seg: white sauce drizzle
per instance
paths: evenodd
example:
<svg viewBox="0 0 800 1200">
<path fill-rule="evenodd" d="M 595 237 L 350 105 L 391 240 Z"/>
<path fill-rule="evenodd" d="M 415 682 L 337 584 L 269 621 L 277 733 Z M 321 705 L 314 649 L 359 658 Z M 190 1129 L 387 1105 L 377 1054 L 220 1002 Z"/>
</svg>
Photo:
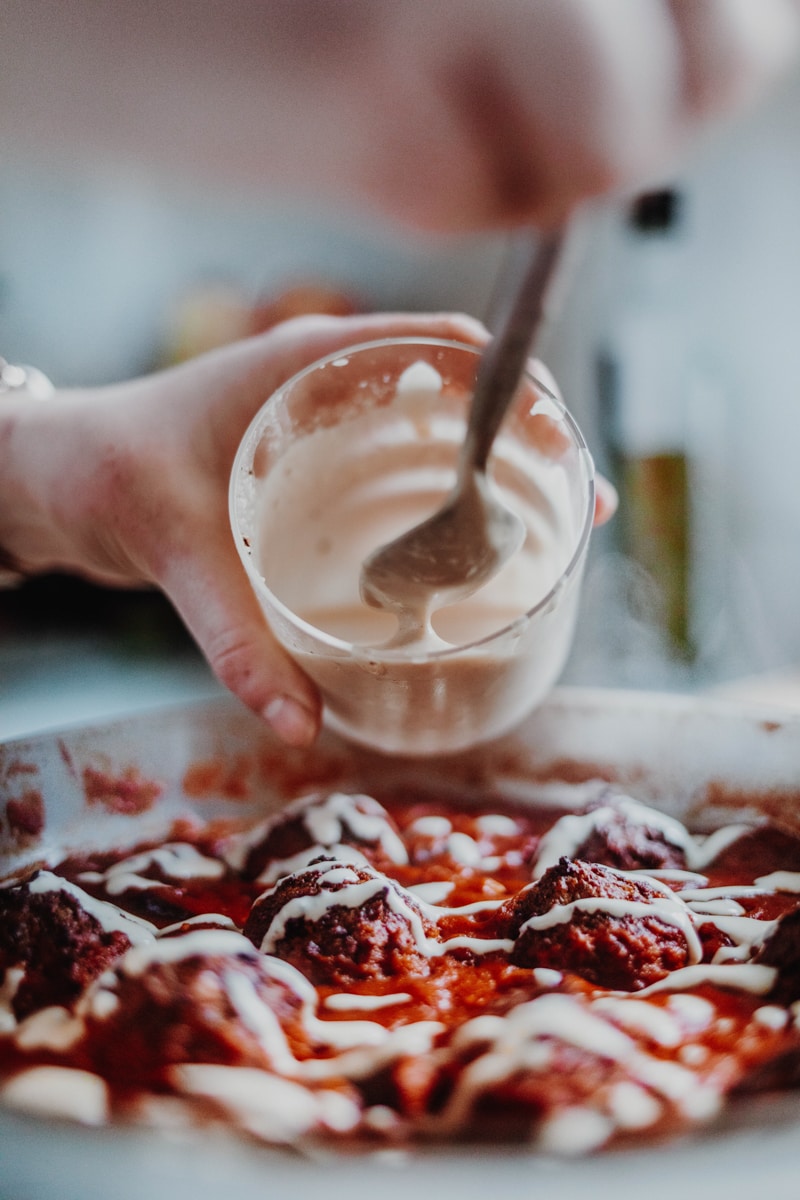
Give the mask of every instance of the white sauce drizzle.
<svg viewBox="0 0 800 1200">
<path fill-rule="evenodd" d="M 429 815 L 415 819 L 408 827 L 407 832 L 413 835 L 434 838 L 446 838 L 452 831 L 452 824 L 450 820 L 442 816 L 434 815 Z"/>
<path fill-rule="evenodd" d="M 509 837 L 515 837 L 519 830 L 519 825 L 516 820 L 504 814 L 485 814 L 476 818 L 475 825 L 480 832 L 488 836 Z"/>
<path fill-rule="evenodd" d="M 705 901 L 688 901 L 689 907 L 694 914 L 700 917 L 740 917 L 744 915 L 746 910 L 737 901 L 730 899 L 720 899 Z"/>
<path fill-rule="evenodd" d="M 775 928 L 776 922 L 738 916 L 724 916 L 714 915 L 710 922 L 722 932 L 731 938 L 736 945 L 748 947 L 748 952 L 760 944 Z"/>
<path fill-rule="evenodd" d="M 734 963 L 730 964 L 707 964 L 690 966 L 673 971 L 666 977 L 635 993 L 640 998 L 659 992 L 687 990 L 709 983 L 723 989 L 742 991 L 758 994 L 764 994 L 770 991 L 774 985 L 777 974 L 776 969 L 762 964 L 746 963 Z"/>
<path fill-rule="evenodd" d="M 136 854 L 112 864 L 103 872 L 85 872 L 78 877 L 83 882 L 103 885 L 109 895 L 118 895 L 128 890 L 145 890 L 161 888 L 170 885 L 162 881 L 150 879 L 142 873 L 153 867 L 157 868 L 167 880 L 184 881 L 191 879 L 218 879 L 225 873 L 225 865 L 220 860 L 202 855 L 193 844 L 177 842 L 165 844 Z"/>
<path fill-rule="evenodd" d="M 21 967 L 8 967 L 5 973 L 0 991 L 0 1035 L 12 1032 L 18 1023 L 13 1011 L 13 1002 L 20 985 L 25 976 L 25 969 Z"/>
<path fill-rule="evenodd" d="M 447 839 L 446 850 L 455 862 L 465 866 L 474 867 L 482 863 L 483 859 L 481 850 L 477 842 L 467 834 L 459 832 L 452 832 Z"/>
<path fill-rule="evenodd" d="M 728 886 L 710 887 L 692 889 L 683 889 L 680 894 L 683 901 L 690 903 L 696 901 L 703 902 L 720 898 L 743 897 L 751 897 L 762 895 L 768 890 L 763 887 L 747 885 L 732 885 Z"/>
<path fill-rule="evenodd" d="M 723 850 L 727 848 L 745 834 L 752 831 L 752 826 L 744 824 L 735 824 L 722 827 L 703 837 L 697 836 L 691 838 L 687 860 L 689 865 L 696 870 L 702 870 L 715 860 Z"/>
<path fill-rule="evenodd" d="M 592 1012 L 598 1012 L 625 1030 L 637 1035 L 641 1035 L 665 1047 L 674 1047 L 680 1044 L 683 1038 L 683 1033 L 679 1020 L 664 1007 L 640 1000 L 605 996 L 591 1001 L 590 1008 Z"/>
<path fill-rule="evenodd" d="M 612 1087 L 609 1099 L 609 1105 L 616 1128 L 628 1131 L 644 1130 L 655 1124 L 662 1114 L 663 1106 L 655 1096 L 643 1087 L 631 1081 L 621 1081 Z"/>
<path fill-rule="evenodd" d="M 577 1156 L 599 1148 L 608 1140 L 614 1131 L 614 1120 L 592 1108 L 581 1106 L 570 1106 L 545 1118 L 542 1122 L 535 1141 L 536 1148 L 541 1152 L 562 1156 Z"/>
<path fill-rule="evenodd" d="M 324 1007 L 334 1011 L 374 1011 L 407 1003 L 413 998 L 409 992 L 398 992 L 384 995 L 375 995 L 348 993 L 337 993 L 329 995 L 325 1000 Z"/>
<path fill-rule="evenodd" d="M 0 1086 L 0 1096 L 4 1103 L 14 1108 L 44 1117 L 66 1118 L 90 1125 L 101 1125 L 107 1120 L 109 1111 L 108 1090 L 105 1081 L 95 1074 L 83 1070 L 58 1066 L 34 1066 L 16 1075 Z"/>
<path fill-rule="evenodd" d="M 305 868 L 315 859 L 324 855 L 336 858 L 337 861 L 360 865 L 370 865 L 368 859 L 358 848 L 344 844 L 337 844 L 326 846 L 315 844 L 304 849 L 287 859 L 270 861 L 257 878 L 256 883 L 266 886 L 270 885 L 289 875 L 297 873 Z"/>
<path fill-rule="evenodd" d="M 49 1006 L 32 1014 L 18 1025 L 14 1037 L 15 1044 L 24 1051 L 39 1049 L 49 1049 L 58 1052 L 66 1052 L 74 1046 L 84 1033 L 84 1025 L 82 1020 L 61 1006 Z"/>
<path fill-rule="evenodd" d="M 789 1019 L 789 1014 L 787 1010 L 777 1005 L 766 1005 L 757 1009 L 753 1014 L 753 1020 L 757 1023 L 765 1027 L 776 1031 L 783 1030 L 786 1026 Z"/>
<path fill-rule="evenodd" d="M 650 879 L 657 879 L 664 882 L 673 883 L 680 883 L 684 882 L 693 884 L 699 889 L 707 884 L 707 877 L 695 871 L 672 868 L 659 867 L 657 868 L 639 869 L 621 873 L 635 877 L 640 876 Z M 681 895 L 687 889 L 680 889 Z"/>
<path fill-rule="evenodd" d="M 173 963 L 194 956 L 232 955 L 257 960 L 257 952 L 251 942 L 239 932 L 223 929 L 202 929 L 180 936 L 164 938 L 147 945 L 132 947 L 115 965 L 116 970 L 130 977 L 140 975 L 152 965 L 159 963 Z"/>
<path fill-rule="evenodd" d="M 700 1032 L 708 1028 L 714 1019 L 716 1010 L 713 1004 L 703 997 L 679 992 L 674 995 L 670 995 L 666 1001 L 667 1008 L 676 1013 L 684 1025 L 692 1032 Z"/>
<path fill-rule="evenodd" d="M 430 881 L 409 886 L 407 890 L 424 906 L 434 906 L 440 904 L 454 890 L 455 884 L 450 881 Z"/>
<path fill-rule="evenodd" d="M 158 937 L 164 937 L 183 930 L 185 926 L 206 925 L 238 931 L 240 929 L 231 918 L 223 914 L 204 912 L 181 920 L 158 930 Z"/>
<path fill-rule="evenodd" d="M 542 988 L 554 988 L 560 985 L 563 979 L 563 973 L 556 969 L 544 967 L 538 967 L 532 969 L 531 973 L 535 983 Z"/>
<path fill-rule="evenodd" d="M 755 880 L 755 885 L 769 891 L 795 894 L 800 893 L 800 873 L 785 871 L 777 871 Z"/>
<path fill-rule="evenodd" d="M 170 1076 L 175 1087 L 184 1094 L 199 1096 L 215 1101 L 228 1111 L 241 1126 L 254 1135 L 272 1143 L 291 1143 L 304 1134 L 321 1127 L 340 1132 L 349 1131 L 357 1125 L 360 1115 L 359 1107 L 349 1097 L 330 1091 L 313 1091 L 294 1081 L 256 1069 L 212 1064 L 185 1064 L 171 1068 Z"/>
<path fill-rule="evenodd" d="M 94 917 L 106 932 L 121 932 L 125 934 L 133 946 L 143 945 L 154 941 L 157 932 L 155 926 L 145 920 L 123 912 L 120 908 L 108 902 L 95 899 L 75 884 L 48 871 L 42 871 L 29 882 L 29 889 L 32 894 L 42 894 L 53 891 L 62 891 L 75 898 L 86 913 Z"/>
</svg>

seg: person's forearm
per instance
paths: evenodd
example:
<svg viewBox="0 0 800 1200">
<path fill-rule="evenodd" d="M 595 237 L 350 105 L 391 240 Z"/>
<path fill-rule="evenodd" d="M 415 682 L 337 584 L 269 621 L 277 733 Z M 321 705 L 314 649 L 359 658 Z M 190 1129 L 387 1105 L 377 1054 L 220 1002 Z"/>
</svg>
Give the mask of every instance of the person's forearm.
<svg viewBox="0 0 800 1200">
<path fill-rule="evenodd" d="M 90 523 L 84 519 L 92 478 L 96 473 L 98 447 L 86 445 L 91 423 L 91 406 L 99 391 L 63 390 L 43 398 L 22 389 L 0 393 L 0 560 L 4 567 L 29 576 L 53 570 L 65 570 L 101 581 L 105 578 L 101 556 L 95 552 Z"/>
</svg>

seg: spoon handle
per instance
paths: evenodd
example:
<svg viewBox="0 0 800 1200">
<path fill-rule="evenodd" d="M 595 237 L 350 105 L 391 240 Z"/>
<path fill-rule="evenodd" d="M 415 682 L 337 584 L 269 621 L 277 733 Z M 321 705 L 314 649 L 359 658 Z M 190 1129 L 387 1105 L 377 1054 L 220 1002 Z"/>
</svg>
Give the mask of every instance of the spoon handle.
<svg viewBox="0 0 800 1200">
<path fill-rule="evenodd" d="M 550 285 L 560 261 L 566 232 L 559 230 L 543 233 L 529 244 L 529 260 L 524 270 L 522 280 L 501 327 L 483 352 L 479 367 L 462 454 L 461 469 L 484 472 L 492 444 L 506 412 L 515 394 L 537 335 L 547 314 Z"/>
</svg>

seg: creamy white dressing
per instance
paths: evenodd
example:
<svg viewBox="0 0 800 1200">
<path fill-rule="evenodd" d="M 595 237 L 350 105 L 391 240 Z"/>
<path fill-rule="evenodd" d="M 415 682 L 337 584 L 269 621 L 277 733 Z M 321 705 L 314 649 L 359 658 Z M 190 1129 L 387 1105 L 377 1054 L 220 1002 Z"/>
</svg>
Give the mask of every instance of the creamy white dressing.
<svg viewBox="0 0 800 1200">
<path fill-rule="evenodd" d="M 713 1004 L 704 997 L 679 992 L 666 998 L 666 1007 L 677 1015 L 684 1026 L 692 1033 L 696 1033 L 706 1030 L 714 1019 L 716 1010 Z"/>
<path fill-rule="evenodd" d="M 608 1103 L 615 1128 L 624 1131 L 636 1131 L 648 1129 L 658 1121 L 663 1111 L 663 1104 L 650 1092 L 646 1091 L 644 1087 L 630 1081 L 621 1081 L 613 1086 L 608 1097 Z"/>
<path fill-rule="evenodd" d="M 773 987 L 777 976 L 777 970 L 764 964 L 746 963 L 724 964 L 700 964 L 677 969 L 664 978 L 637 992 L 639 998 L 663 991 L 676 991 L 693 989 L 708 983 L 723 989 L 748 992 L 759 995 L 767 994 Z"/>
<path fill-rule="evenodd" d="M 156 867 L 167 880 L 181 882 L 193 879 L 218 879 L 225 873 L 225 866 L 220 860 L 203 855 L 190 843 L 166 843 L 155 848 L 141 852 L 112 864 L 103 872 L 84 872 L 78 877 L 83 883 L 102 884 L 109 895 L 118 895 L 130 890 L 147 890 L 167 886 L 163 881 L 147 877 L 144 873 Z"/>
<path fill-rule="evenodd" d="M 295 1081 L 255 1069 L 214 1064 L 183 1064 L 170 1069 L 171 1080 L 180 1093 L 212 1100 L 228 1111 L 239 1125 L 255 1136 L 274 1143 L 293 1143 L 298 1137 L 320 1128 L 343 1132 L 353 1129 L 359 1121 L 360 1109 L 350 1098 L 338 1093 L 312 1090 Z"/>
<path fill-rule="evenodd" d="M 20 985 L 25 975 L 25 969 L 21 967 L 8 967 L 5 972 L 0 989 L 0 1035 L 13 1031 L 18 1023 L 13 1011 L 13 1002 Z"/>
<path fill-rule="evenodd" d="M 502 814 L 485 814 L 476 818 L 475 825 L 482 834 L 491 837 L 514 837 L 519 831 L 519 824 L 515 819 Z"/>
<path fill-rule="evenodd" d="M 84 1034 L 85 1028 L 83 1020 L 62 1006 L 50 1006 L 33 1013 L 17 1026 L 14 1036 L 14 1041 L 18 1048 L 24 1051 L 43 1050 L 52 1050 L 56 1052 L 66 1052 L 73 1048 Z"/>
<path fill-rule="evenodd" d="M 298 873 L 318 858 L 324 856 L 332 857 L 341 862 L 362 865 L 370 865 L 369 859 L 358 848 L 344 844 L 336 844 L 329 846 L 315 844 L 300 851 L 286 859 L 270 861 L 258 876 L 256 882 L 261 885 L 267 886 L 273 884 L 290 875 Z"/>
<path fill-rule="evenodd" d="M 205 912 L 193 916 L 189 916 L 172 924 L 162 927 L 158 932 L 159 937 L 169 936 L 177 932 L 183 931 L 185 926 L 193 926 L 197 925 L 218 927 L 222 929 L 239 930 L 236 924 L 228 915 L 209 912 Z"/>
<path fill-rule="evenodd" d="M 695 870 L 702 870 L 709 865 L 726 849 L 744 835 L 752 831 L 752 826 L 744 824 L 736 824 L 722 827 L 706 836 L 693 836 L 690 841 L 687 856 L 688 865 Z"/>
<path fill-rule="evenodd" d="M 108 902 L 96 899 L 72 882 L 48 871 L 40 871 L 28 884 L 31 894 L 42 894 L 53 891 L 62 891 L 76 899 L 85 912 L 94 917 L 106 932 L 121 932 L 126 935 L 132 946 L 145 945 L 155 940 L 157 928 L 149 922 L 124 912 L 116 906 Z"/>
<path fill-rule="evenodd" d="M 785 871 L 777 871 L 755 880 L 755 886 L 770 891 L 794 894 L 800 893 L 800 873 Z"/>
<path fill-rule="evenodd" d="M 196 956 L 232 955 L 257 960 L 257 952 L 251 942 L 239 932 L 225 929 L 201 929 L 181 936 L 167 937 L 146 945 L 132 947 L 115 965 L 116 970 L 128 976 L 142 975 L 150 966 L 161 963 L 172 963 Z"/>
<path fill-rule="evenodd" d="M 333 1011 L 341 1012 L 348 1011 L 375 1011 L 407 1003 L 413 998 L 409 992 L 398 992 L 380 995 L 376 995 L 349 993 L 337 993 L 327 996 L 324 1003 L 324 1007 Z"/>
<path fill-rule="evenodd" d="M 407 889 L 421 905 L 430 906 L 440 905 L 454 889 L 454 883 L 450 881 L 431 881 L 411 885 Z"/>
<path fill-rule="evenodd" d="M 54 1065 L 30 1067 L 0 1085 L 0 1099 L 8 1106 L 45 1118 L 66 1118 L 90 1125 L 102 1125 L 109 1117 L 109 1101 L 107 1084 L 98 1076 L 87 1071 Z"/>
<path fill-rule="evenodd" d="M 684 1033 L 680 1021 L 665 1007 L 640 1000 L 610 996 L 604 996 L 591 1001 L 590 1008 L 593 1013 L 599 1013 L 623 1029 L 635 1035 L 640 1035 L 665 1047 L 674 1047 L 679 1045 L 683 1039 Z"/>
<path fill-rule="evenodd" d="M 770 1029 L 777 1031 L 783 1030 L 787 1025 L 789 1018 L 789 1014 L 787 1010 L 777 1005 L 765 1005 L 755 1010 L 753 1014 L 753 1020 L 758 1024 Z"/>
<path fill-rule="evenodd" d="M 445 386 L 406 389 L 392 372 L 379 381 L 361 377 L 350 385 L 324 366 L 337 391 L 336 420 L 316 420 L 307 409 L 298 426 L 280 416 L 285 392 L 249 436 L 238 459 L 231 497 L 239 549 L 266 613 L 275 620 L 287 649 L 321 689 L 330 726 L 383 751 L 439 753 L 500 735 L 520 721 L 551 688 L 566 661 L 576 617 L 580 574 L 591 521 L 593 463 L 571 422 L 553 402 L 525 396 L 493 445 L 490 475 L 480 475 L 477 490 L 495 491 L 523 525 L 524 543 L 491 579 L 471 595 L 448 604 L 449 595 L 431 596 L 422 613 L 410 587 L 394 611 L 368 607 L 360 595 L 361 567 L 368 555 L 431 516 L 452 492 L 465 431 L 470 387 L 455 374 Z M 467 572 L 473 536 L 468 521 L 458 544 L 466 548 Z"/>
<path fill-rule="evenodd" d="M 428 815 L 416 819 L 408 826 L 407 833 L 413 836 L 422 836 L 434 839 L 447 837 L 452 831 L 452 822 L 443 816 L 433 815 Z"/>
</svg>

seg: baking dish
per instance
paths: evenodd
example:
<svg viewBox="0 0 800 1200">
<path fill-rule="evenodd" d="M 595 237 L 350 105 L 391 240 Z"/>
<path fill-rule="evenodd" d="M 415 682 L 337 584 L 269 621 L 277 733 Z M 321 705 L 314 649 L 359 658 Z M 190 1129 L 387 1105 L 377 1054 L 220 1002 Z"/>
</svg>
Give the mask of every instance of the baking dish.
<svg viewBox="0 0 800 1200">
<path fill-rule="evenodd" d="M 312 753 L 285 750 L 258 721 L 229 699 L 178 706 L 99 726 L 68 728 L 0 746 L 0 874 L 81 846 L 112 847 L 160 835 L 179 816 L 252 818 L 313 787 L 409 786 L 464 798 L 500 793 L 536 803 L 538 797 L 559 798 L 559 785 L 606 777 L 699 829 L 762 812 L 794 828 L 800 827 L 800 717 L 699 698 L 562 688 L 511 738 L 451 758 L 420 762 L 373 755 L 326 734 Z M 5 1199 L 167 1196 L 209 1198 L 229 1188 L 245 1198 L 275 1191 L 303 1194 L 324 1183 L 327 1196 L 352 1195 L 354 1187 L 379 1187 L 384 1197 L 407 1195 L 409 1189 L 447 1186 L 466 1198 L 500 1185 L 507 1195 L 546 1195 L 556 1182 L 562 1198 L 585 1193 L 586 1186 L 647 1187 L 650 1196 L 673 1194 L 676 1186 L 700 1187 L 705 1195 L 743 1196 L 770 1182 L 780 1195 L 799 1166 L 800 1096 L 760 1097 L 726 1111 L 724 1125 L 667 1148 L 611 1153 L 589 1162 L 551 1163 L 524 1150 L 430 1150 L 399 1158 L 390 1151 L 366 1158 L 300 1158 L 281 1151 L 178 1133 L 86 1128 L 0 1113 L 0 1193 Z"/>
</svg>

